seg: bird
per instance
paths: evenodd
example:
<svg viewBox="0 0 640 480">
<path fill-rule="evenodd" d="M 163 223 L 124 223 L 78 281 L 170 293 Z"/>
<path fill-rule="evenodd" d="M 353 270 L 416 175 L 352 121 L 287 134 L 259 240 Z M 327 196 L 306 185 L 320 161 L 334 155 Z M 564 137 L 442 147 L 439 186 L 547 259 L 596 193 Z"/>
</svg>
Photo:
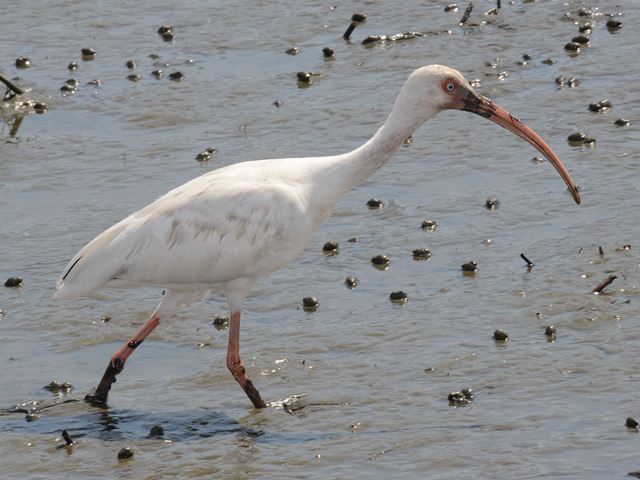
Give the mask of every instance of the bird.
<svg viewBox="0 0 640 480">
<path fill-rule="evenodd" d="M 226 365 L 256 409 L 268 406 L 246 373 L 240 354 L 240 320 L 244 300 L 257 281 L 284 267 L 298 256 L 311 241 L 313 233 L 330 214 L 339 199 L 382 167 L 417 128 L 443 110 L 461 110 L 477 114 L 497 124 L 525 140 L 545 156 L 563 179 L 576 203 L 581 201 L 578 188 L 557 155 L 531 128 L 497 104 L 476 92 L 459 71 L 442 65 L 428 65 L 415 70 L 406 79 L 385 122 L 367 142 L 347 153 L 325 156 L 255 160 L 237 163 L 211 171 L 181 185 L 107 229 L 81 249 L 68 263 L 58 280 L 54 298 L 67 299 L 89 294 L 103 288 L 129 288 L 149 286 L 163 288 L 162 299 L 147 321 L 113 354 L 99 384 L 84 397 L 87 402 L 97 407 L 107 407 L 108 394 L 129 357 L 158 325 L 174 316 L 178 309 L 202 300 L 212 292 L 223 295 L 230 311 L 230 316 Z"/>
</svg>

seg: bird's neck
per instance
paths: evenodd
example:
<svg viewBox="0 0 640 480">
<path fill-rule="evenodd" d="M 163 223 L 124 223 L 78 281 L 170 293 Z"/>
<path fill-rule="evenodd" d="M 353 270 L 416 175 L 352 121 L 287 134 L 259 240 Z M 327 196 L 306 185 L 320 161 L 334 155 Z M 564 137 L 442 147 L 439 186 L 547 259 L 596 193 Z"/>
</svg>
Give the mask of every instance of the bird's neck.
<svg viewBox="0 0 640 480">
<path fill-rule="evenodd" d="M 331 165 L 325 165 L 325 172 L 329 175 L 331 187 L 324 183 L 324 187 L 332 190 L 331 194 L 337 199 L 342 196 L 369 177 L 379 169 L 388 161 L 404 142 L 425 120 L 431 116 L 432 112 L 423 112 L 419 115 L 406 115 L 406 106 L 399 105 L 397 101 L 393 110 L 382 127 L 364 144 L 352 151 L 332 158 Z"/>
</svg>

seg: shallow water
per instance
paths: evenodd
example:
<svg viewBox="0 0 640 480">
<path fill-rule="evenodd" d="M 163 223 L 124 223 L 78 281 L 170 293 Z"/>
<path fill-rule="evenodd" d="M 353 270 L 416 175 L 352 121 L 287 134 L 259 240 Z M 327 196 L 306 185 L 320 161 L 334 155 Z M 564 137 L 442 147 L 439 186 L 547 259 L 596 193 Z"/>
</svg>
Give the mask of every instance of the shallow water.
<svg viewBox="0 0 640 480">
<path fill-rule="evenodd" d="M 576 207 L 552 167 L 532 162 L 536 150 L 492 124 L 462 112 L 447 112 L 425 124 L 387 166 L 344 198 L 301 258 L 259 284 L 246 303 L 241 347 L 251 376 L 268 402 L 304 393 L 291 415 L 276 407 L 255 412 L 225 368 L 226 333 L 213 328 L 212 317 L 227 311 L 218 297 L 181 311 L 176 320 L 162 325 L 129 361 L 112 392 L 108 412 L 75 401 L 43 410 L 38 420 L 27 422 L 21 413 L 0 414 L 0 456 L 6 478 L 345 478 L 615 478 L 639 469 L 637 432 L 625 429 L 625 417 L 637 415 L 640 260 L 636 243 L 639 223 L 640 103 L 635 25 L 640 21 L 640 5 L 635 2 L 504 2 L 502 15 L 479 25 L 495 2 L 477 1 L 467 28 L 456 25 L 463 12 L 444 13 L 444 2 L 338 2 L 335 9 L 322 2 L 206 2 L 9 2 L 0 18 L 2 71 L 51 105 L 48 114 L 25 117 L 14 139 L 5 123 L 0 146 L 0 278 L 24 277 L 21 289 L 0 288 L 0 349 L 4 367 L 0 374 L 0 409 L 32 399 L 54 398 L 43 386 L 55 379 L 75 385 L 65 399 L 79 398 L 97 382 L 112 352 L 143 322 L 161 296 L 156 289 L 114 292 L 98 299 L 52 301 L 56 278 L 70 258 L 96 234 L 173 187 L 211 169 L 248 159 L 329 154 L 350 150 L 367 139 L 382 122 L 404 79 L 416 66 L 445 63 L 482 82 L 479 89 L 528 123 L 553 147 L 582 188 L 583 204 Z M 595 21 L 590 46 L 572 58 L 562 48 L 577 32 L 576 21 Z M 363 47 L 360 42 L 366 35 L 447 31 L 401 42 Z M 613 35 L 605 29 L 606 17 L 577 18 L 579 8 L 622 14 L 623 28 Z M 447 393 L 471 386 L 477 395 L 471 406 L 449 407 Z M 569 147 L 565 139 L 573 131 L 584 131 L 597 138 L 596 148 Z M 165 72 L 183 71 L 184 81 L 155 80 L 149 73 L 159 65 L 148 55 L 157 54 Z M 369 15 L 347 43 L 340 38 L 356 10 Z M 309 88 L 297 88 L 295 73 L 301 69 L 322 73 Z M 164 22 L 174 25 L 176 43 L 164 43 L 154 31 Z M 588 103 L 609 97 L 614 109 L 598 115 L 587 110 Z M 58 89 L 71 76 L 81 81 L 77 94 L 62 98 Z M 371 268 L 370 257 L 387 254 L 392 262 L 387 272 Z M 578 88 L 558 88 L 553 79 L 560 75 L 579 77 Z M 300 301 L 311 294 L 321 301 L 318 312 L 304 313 Z M 327 257 L 320 250 L 327 239 L 340 241 L 340 255 Z M 127 81 L 126 60 L 136 59 L 142 81 Z M 219 150 L 209 163 L 198 163 L 193 156 L 211 145 Z M 472 258 L 480 264 L 477 276 L 463 276 L 459 266 Z M 428 262 L 413 261 L 411 250 L 427 246 L 434 254 Z M 611 273 L 619 278 L 599 296 L 589 292 Z M 409 293 L 404 306 L 391 304 L 387 295 L 396 289 Z M 72 449 L 58 449 L 63 428 L 78 442 Z M 491 335 L 497 327 L 510 333 L 508 344 L 496 345 Z M 120 463 L 115 455 L 125 445 L 134 449 L 135 459 Z M 12 58 L 31 57 L 32 69 L 16 71 Z M 385 201 L 383 210 L 368 210 L 364 203 L 374 196 Z M 542 332 L 549 323 L 557 327 L 557 341 L 549 343 Z M 502 204 L 495 212 L 483 208 L 488 196 L 497 196 Z M 83 46 L 97 49 L 95 61 L 79 60 Z M 434 233 L 418 228 L 427 217 L 439 222 Z M 152 425 L 164 427 L 164 439 L 147 438 Z M 354 291 L 342 285 L 347 274 L 361 279 Z M 336 60 L 323 60 L 321 48 L 334 47 Z M 631 126 L 617 129 L 612 122 L 621 116 L 631 120 Z M 530 272 L 519 256 L 523 251 L 536 265 Z M 526 67 L 516 64 L 526 52 L 534 58 Z M 291 45 L 301 48 L 297 57 L 283 53 Z M 71 60 L 81 63 L 76 73 L 65 68 Z M 85 84 L 97 77 L 104 82 L 98 89 Z"/>
</svg>

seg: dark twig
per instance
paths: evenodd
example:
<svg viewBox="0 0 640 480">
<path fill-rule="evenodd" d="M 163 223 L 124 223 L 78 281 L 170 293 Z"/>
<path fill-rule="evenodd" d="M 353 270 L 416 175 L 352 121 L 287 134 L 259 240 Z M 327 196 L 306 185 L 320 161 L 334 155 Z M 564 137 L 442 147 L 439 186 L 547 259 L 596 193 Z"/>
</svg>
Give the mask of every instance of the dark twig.
<svg viewBox="0 0 640 480">
<path fill-rule="evenodd" d="M 469 2 L 469 4 L 464 13 L 459 23 L 459 25 L 464 25 L 467 21 L 473 9 L 473 2 Z"/>
<path fill-rule="evenodd" d="M 24 93 L 24 91 L 18 87 L 13 83 L 4 77 L 4 76 L 0 75 L 0 81 L 5 84 L 8 88 L 17 94 L 20 95 Z"/>
<path fill-rule="evenodd" d="M 363 14 L 357 13 L 353 15 L 351 19 L 351 23 L 343 35 L 344 40 L 349 40 L 350 37 L 353 31 L 356 27 L 358 25 L 365 22 L 367 18 L 365 14 Z"/>
<path fill-rule="evenodd" d="M 534 265 L 525 255 L 524 253 L 521 253 L 520 256 L 527 264 L 528 269 L 529 268 L 532 268 Z"/>
<path fill-rule="evenodd" d="M 607 279 L 606 279 L 597 286 L 592 290 L 592 293 L 599 293 L 606 287 L 612 283 L 617 277 L 616 275 L 609 275 Z"/>
<path fill-rule="evenodd" d="M 75 443 L 66 430 L 63 430 L 62 432 L 62 436 L 67 446 L 72 445 Z"/>
<path fill-rule="evenodd" d="M 604 253 L 602 246 L 600 246 L 598 247 L 599 253 L 601 256 L 605 254 Z"/>
</svg>

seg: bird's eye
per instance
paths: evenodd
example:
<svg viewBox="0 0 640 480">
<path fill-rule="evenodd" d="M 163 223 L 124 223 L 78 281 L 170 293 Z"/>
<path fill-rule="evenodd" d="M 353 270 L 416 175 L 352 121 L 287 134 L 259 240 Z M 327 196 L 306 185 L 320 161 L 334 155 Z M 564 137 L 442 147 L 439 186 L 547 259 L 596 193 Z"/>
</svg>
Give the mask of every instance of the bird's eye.
<svg viewBox="0 0 640 480">
<path fill-rule="evenodd" d="M 448 92 L 453 92 L 455 89 L 455 84 L 452 82 L 450 82 L 446 84 L 446 88 Z"/>
</svg>

